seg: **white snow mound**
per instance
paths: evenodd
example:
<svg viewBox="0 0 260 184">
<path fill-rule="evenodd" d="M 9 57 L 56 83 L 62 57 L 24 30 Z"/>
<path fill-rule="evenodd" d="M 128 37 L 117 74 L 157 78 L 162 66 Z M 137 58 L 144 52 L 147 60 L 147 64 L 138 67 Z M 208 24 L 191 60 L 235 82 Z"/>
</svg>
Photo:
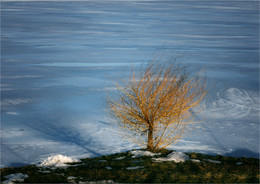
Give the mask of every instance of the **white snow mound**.
<svg viewBox="0 0 260 184">
<path fill-rule="evenodd" d="M 69 157 L 62 155 L 58 154 L 60 155 L 57 155 L 51 156 L 46 159 L 43 161 L 42 162 L 39 166 L 46 167 L 44 166 L 49 166 L 62 167 L 66 166 L 66 163 L 70 163 L 77 162 L 79 161 L 77 159 L 73 159 Z"/>
<path fill-rule="evenodd" d="M 160 155 L 160 153 L 153 153 L 149 151 L 133 150 L 135 151 L 131 151 L 131 153 L 133 156 L 132 157 L 134 158 L 144 156 L 149 156 L 154 157 L 152 156 Z"/>
<path fill-rule="evenodd" d="M 26 178 L 30 177 L 26 174 L 18 173 L 14 173 L 16 174 L 11 174 L 4 177 L 8 180 L 3 181 L 3 184 L 14 184 L 14 182 L 23 182 L 25 178 Z"/>
<path fill-rule="evenodd" d="M 189 156 L 182 152 L 173 152 L 171 153 L 165 158 L 156 158 L 152 159 L 156 162 L 172 161 L 177 162 L 175 163 L 183 162 L 190 159 Z"/>
</svg>

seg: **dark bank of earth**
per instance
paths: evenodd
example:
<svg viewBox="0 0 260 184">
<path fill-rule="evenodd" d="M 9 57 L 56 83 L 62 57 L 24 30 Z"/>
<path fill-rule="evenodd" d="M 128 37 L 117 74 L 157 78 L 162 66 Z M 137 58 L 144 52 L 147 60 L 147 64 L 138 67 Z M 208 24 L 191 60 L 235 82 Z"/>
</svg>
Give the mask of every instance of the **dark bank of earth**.
<svg viewBox="0 0 260 184">
<path fill-rule="evenodd" d="M 20 173 L 30 176 L 24 179 L 24 183 L 84 183 L 88 181 L 103 181 L 103 183 L 115 182 L 122 183 L 172 183 L 176 182 L 181 183 L 196 183 L 259 183 L 259 159 L 242 157 L 240 158 L 219 156 L 212 156 L 196 153 L 186 153 L 190 158 L 188 161 L 177 163 L 173 161 L 155 162 L 154 158 L 160 157 L 165 157 L 173 151 L 167 150 L 161 150 L 160 154 L 152 157 L 148 156 L 133 157 L 130 151 L 128 152 L 120 153 L 93 158 L 82 159 L 81 162 L 70 164 L 66 167 L 55 168 L 53 167 L 37 167 L 36 165 L 32 165 L 14 168 L 10 167 L 1 169 L 1 181 L 5 181 L 7 176 L 14 173 Z"/>
</svg>

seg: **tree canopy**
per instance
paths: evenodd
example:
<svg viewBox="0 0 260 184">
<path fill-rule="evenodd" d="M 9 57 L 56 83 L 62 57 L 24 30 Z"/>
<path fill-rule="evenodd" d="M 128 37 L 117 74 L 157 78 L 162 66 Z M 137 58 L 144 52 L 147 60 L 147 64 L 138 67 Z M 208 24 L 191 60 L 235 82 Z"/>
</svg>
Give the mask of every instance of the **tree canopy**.
<svg viewBox="0 0 260 184">
<path fill-rule="evenodd" d="M 119 125 L 124 130 L 133 132 L 135 134 L 129 134 L 129 139 L 143 147 L 145 147 L 149 150 L 156 150 L 164 148 L 171 144 L 176 143 L 182 136 L 187 127 L 188 124 L 192 123 L 195 113 L 191 110 L 197 107 L 206 94 L 206 75 L 204 71 L 194 74 L 196 75 L 191 76 L 183 65 L 175 62 L 171 63 L 151 62 L 149 64 L 145 65 L 138 71 L 132 70 L 129 78 L 120 82 L 116 82 L 117 93 L 113 97 L 109 96 L 108 104 L 112 114 L 117 120 Z"/>
</svg>

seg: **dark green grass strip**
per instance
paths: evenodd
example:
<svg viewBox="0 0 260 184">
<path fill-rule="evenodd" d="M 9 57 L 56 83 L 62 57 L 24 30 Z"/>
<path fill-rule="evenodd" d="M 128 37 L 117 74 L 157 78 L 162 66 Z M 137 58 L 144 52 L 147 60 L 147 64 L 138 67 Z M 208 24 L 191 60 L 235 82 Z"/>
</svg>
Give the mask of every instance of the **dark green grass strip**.
<svg viewBox="0 0 260 184">
<path fill-rule="evenodd" d="M 259 183 L 259 159 L 249 158 L 241 157 L 243 158 L 225 157 L 220 155 L 218 156 L 212 156 L 196 153 L 187 153 L 191 159 L 197 159 L 201 162 L 194 162 L 190 160 L 182 163 L 176 163 L 171 161 L 158 163 L 153 161 L 151 157 L 146 157 L 132 158 L 131 152 L 126 152 L 94 158 L 90 158 L 82 159 L 81 162 L 72 164 L 66 168 L 40 168 L 34 165 L 15 168 L 5 168 L 1 169 L 1 181 L 5 180 L 4 176 L 15 173 L 20 173 L 30 175 L 24 182 L 27 183 L 67 183 L 69 175 L 76 177 L 75 182 L 84 181 L 82 182 L 89 181 L 112 180 L 115 182 L 124 183 L 205 183 Z M 167 150 L 162 150 L 160 157 L 165 156 L 172 151 Z M 219 161 L 222 163 L 212 163 L 207 159 Z M 137 169 L 126 169 L 130 167 L 137 167 Z M 119 160 L 116 159 L 122 157 L 124 158 Z"/>
</svg>

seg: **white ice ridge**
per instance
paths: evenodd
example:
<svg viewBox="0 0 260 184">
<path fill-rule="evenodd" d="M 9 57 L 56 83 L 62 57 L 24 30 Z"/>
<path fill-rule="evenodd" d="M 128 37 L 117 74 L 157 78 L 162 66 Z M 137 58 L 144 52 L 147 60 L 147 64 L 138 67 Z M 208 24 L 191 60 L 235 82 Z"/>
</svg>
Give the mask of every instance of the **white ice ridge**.
<svg viewBox="0 0 260 184">
<path fill-rule="evenodd" d="M 152 159 L 156 162 L 172 161 L 177 162 L 175 163 L 183 162 L 190 159 L 189 156 L 182 152 L 175 152 L 175 151 L 171 153 L 165 158 L 156 158 Z"/>
<path fill-rule="evenodd" d="M 62 167 L 66 166 L 66 162 L 67 163 L 79 162 L 78 161 L 77 159 L 73 159 L 69 157 L 62 155 L 58 154 L 60 155 L 57 155 L 51 156 L 46 159 L 43 161 L 42 162 L 39 166 L 45 167 L 48 166 Z"/>
</svg>

